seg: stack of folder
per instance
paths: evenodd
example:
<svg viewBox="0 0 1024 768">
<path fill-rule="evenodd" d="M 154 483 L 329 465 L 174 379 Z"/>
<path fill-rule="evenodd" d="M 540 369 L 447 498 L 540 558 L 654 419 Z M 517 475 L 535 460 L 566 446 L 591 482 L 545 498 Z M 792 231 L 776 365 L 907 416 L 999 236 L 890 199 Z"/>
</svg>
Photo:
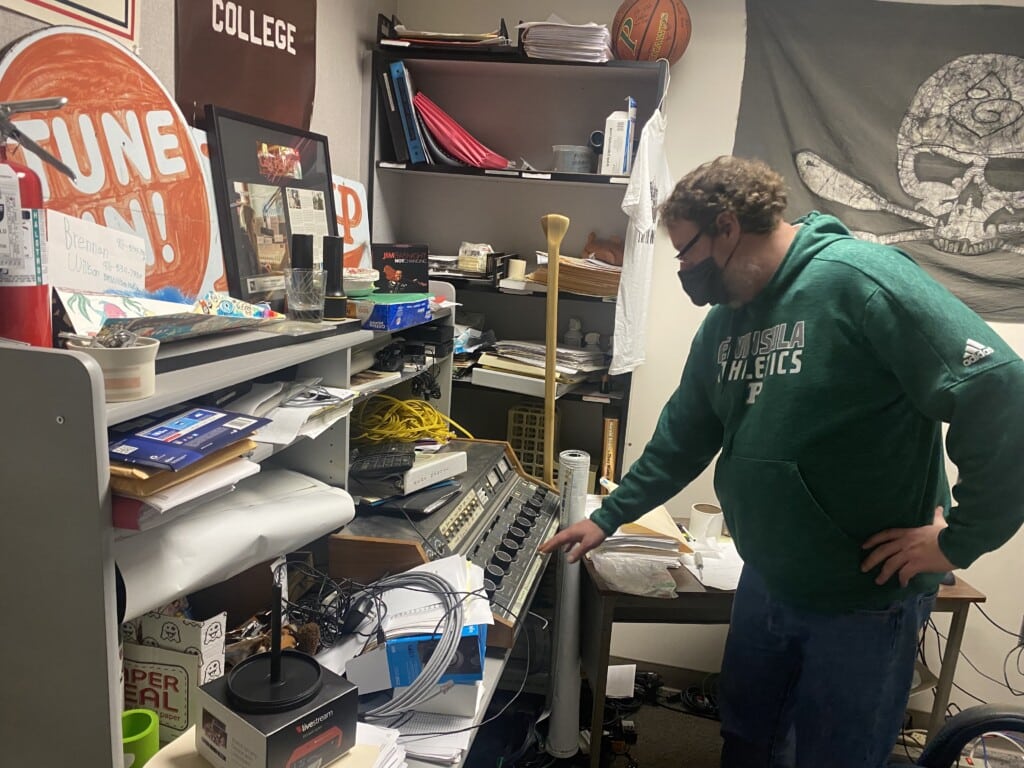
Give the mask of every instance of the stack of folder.
<svg viewBox="0 0 1024 768">
<path fill-rule="evenodd" d="M 159 412 L 109 429 L 110 485 L 114 495 L 112 502 L 113 523 L 118 529 L 143 530 L 166 521 L 232 490 L 237 482 L 258 472 L 260 466 L 246 458 L 257 447 L 252 437 L 258 429 L 270 423 L 268 418 L 256 417 L 217 408 L 196 406 Z"/>
</svg>

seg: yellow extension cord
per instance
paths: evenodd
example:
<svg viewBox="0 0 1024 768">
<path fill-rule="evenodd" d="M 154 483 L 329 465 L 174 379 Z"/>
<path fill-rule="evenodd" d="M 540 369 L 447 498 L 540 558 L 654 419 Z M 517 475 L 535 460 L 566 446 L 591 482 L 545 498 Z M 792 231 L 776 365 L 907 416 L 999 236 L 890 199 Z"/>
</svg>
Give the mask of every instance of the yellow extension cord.
<svg viewBox="0 0 1024 768">
<path fill-rule="evenodd" d="M 401 400 L 385 394 L 376 394 L 358 404 L 354 413 L 353 426 L 361 431 L 352 439 L 357 442 L 376 443 L 395 441 L 408 442 L 430 439 L 444 444 L 457 435 L 452 429 L 453 427 L 470 439 L 474 438 L 467 430 L 423 400 Z"/>
</svg>

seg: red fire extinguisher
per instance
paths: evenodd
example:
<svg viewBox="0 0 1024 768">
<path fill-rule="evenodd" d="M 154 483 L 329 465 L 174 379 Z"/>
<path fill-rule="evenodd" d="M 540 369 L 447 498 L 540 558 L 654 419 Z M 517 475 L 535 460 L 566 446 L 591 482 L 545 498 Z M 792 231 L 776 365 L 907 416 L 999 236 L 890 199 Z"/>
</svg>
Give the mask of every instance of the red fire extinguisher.
<svg viewBox="0 0 1024 768">
<path fill-rule="evenodd" d="M 5 279 L 6 275 L 0 274 L 0 336 L 39 346 L 52 347 L 52 326 L 50 285 L 43 280 L 41 264 L 36 266 L 35 277 L 30 281 L 21 273 L 17 281 Z M 64 97 L 0 103 L 0 163 L 10 168 L 18 178 L 19 210 L 6 212 L 9 217 L 16 215 L 21 219 L 21 210 L 44 209 L 41 179 L 32 169 L 9 158 L 6 139 L 10 138 L 72 178 L 76 178 L 74 172 L 64 164 L 20 131 L 9 119 L 12 114 L 60 108 L 67 102 Z M 10 237 L 20 237 L 23 221 L 8 218 L 7 229 Z M 31 248 L 34 244 L 26 237 L 24 245 Z"/>
</svg>

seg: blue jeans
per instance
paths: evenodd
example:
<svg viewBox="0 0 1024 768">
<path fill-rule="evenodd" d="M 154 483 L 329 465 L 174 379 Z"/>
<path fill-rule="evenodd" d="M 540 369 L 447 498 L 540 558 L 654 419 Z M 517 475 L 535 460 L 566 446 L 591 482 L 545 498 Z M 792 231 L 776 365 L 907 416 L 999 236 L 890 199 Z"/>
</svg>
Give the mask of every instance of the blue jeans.
<svg viewBox="0 0 1024 768">
<path fill-rule="evenodd" d="M 934 606 L 935 594 L 916 595 L 878 611 L 861 611 L 832 615 L 799 610 L 779 602 L 769 594 L 763 581 L 749 566 L 744 568 L 735 597 L 718 692 L 723 735 L 722 768 L 878 768 L 886 765 L 902 724 L 910 690 L 919 632 Z"/>
</svg>

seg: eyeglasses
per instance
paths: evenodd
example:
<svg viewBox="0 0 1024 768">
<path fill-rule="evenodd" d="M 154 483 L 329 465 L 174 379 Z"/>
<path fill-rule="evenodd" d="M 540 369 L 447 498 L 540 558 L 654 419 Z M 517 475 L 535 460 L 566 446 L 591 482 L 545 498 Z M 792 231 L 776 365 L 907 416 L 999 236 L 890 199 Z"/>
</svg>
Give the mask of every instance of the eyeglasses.
<svg viewBox="0 0 1024 768">
<path fill-rule="evenodd" d="M 697 242 L 704 233 L 702 231 L 698 231 L 689 242 L 684 245 L 683 248 L 678 251 L 675 257 L 677 260 L 682 261 L 685 256 Z"/>
</svg>

